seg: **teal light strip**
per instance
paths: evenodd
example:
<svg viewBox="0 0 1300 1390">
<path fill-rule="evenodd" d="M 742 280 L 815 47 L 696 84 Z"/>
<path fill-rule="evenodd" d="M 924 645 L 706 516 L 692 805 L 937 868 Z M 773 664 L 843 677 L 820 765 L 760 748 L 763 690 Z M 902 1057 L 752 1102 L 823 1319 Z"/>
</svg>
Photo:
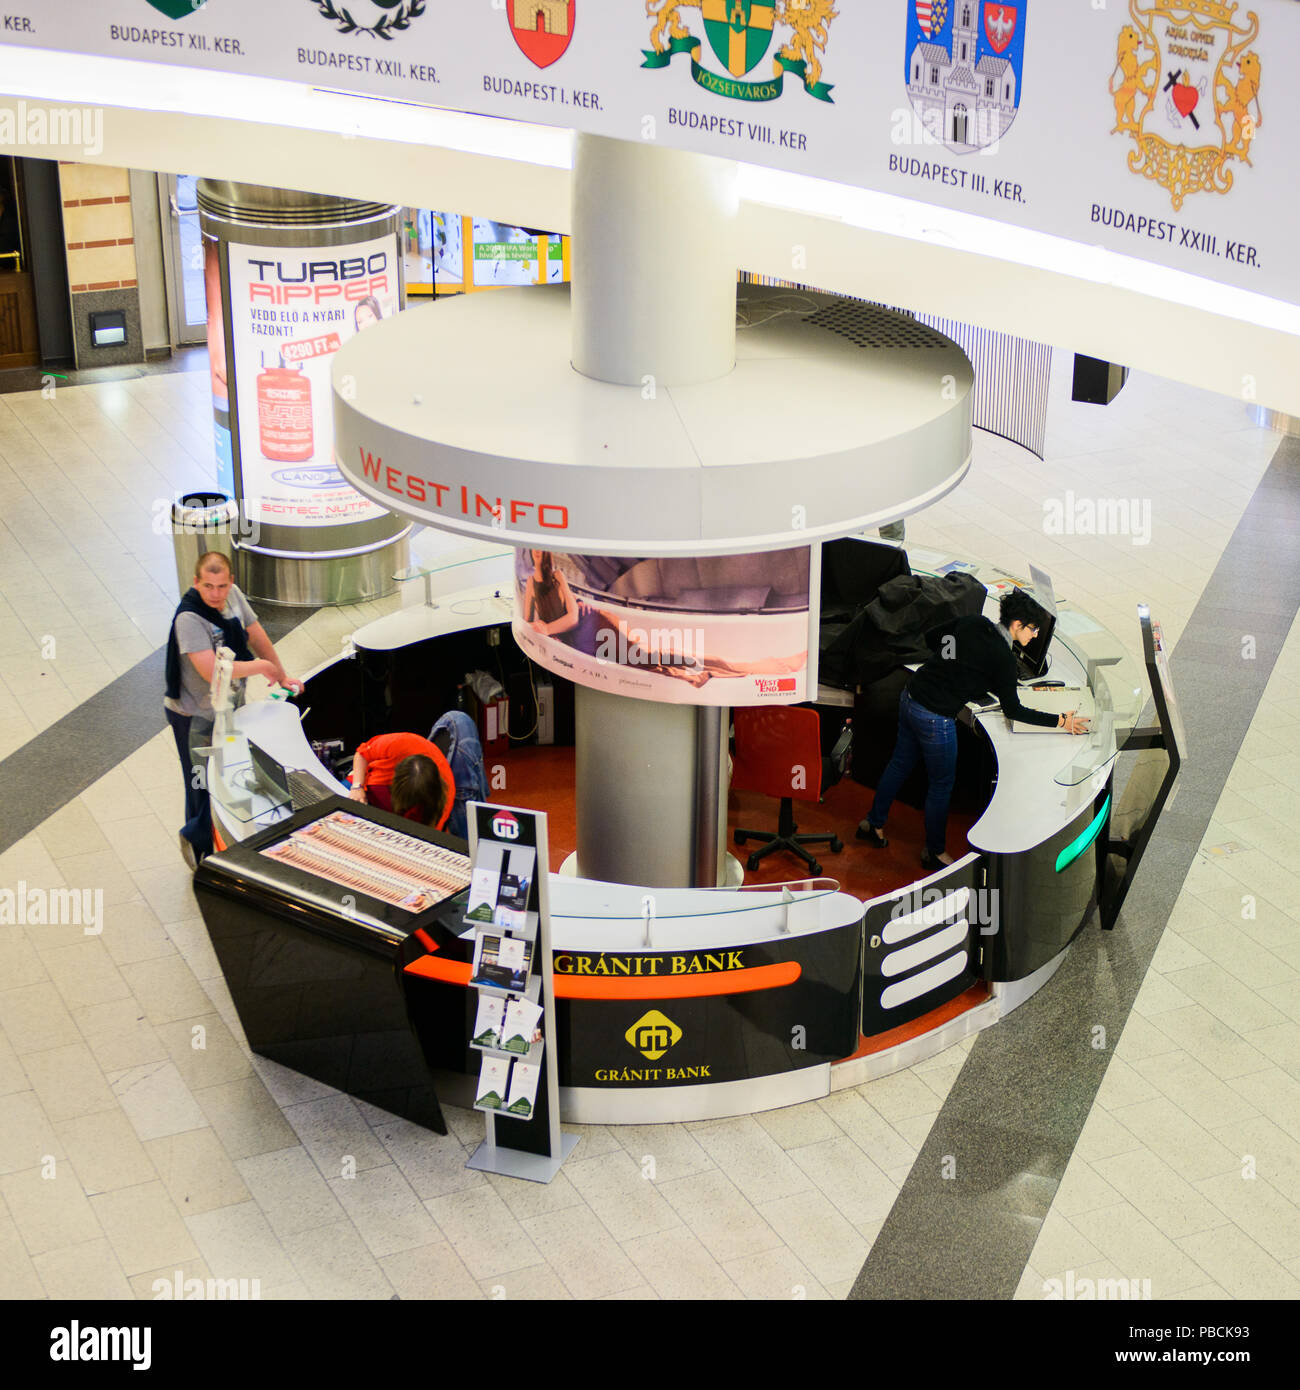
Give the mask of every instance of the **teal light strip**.
<svg viewBox="0 0 1300 1390">
<path fill-rule="evenodd" d="M 1108 815 L 1112 798 L 1108 795 L 1103 806 L 1091 823 L 1075 840 L 1061 851 L 1056 860 L 1055 871 L 1059 874 L 1091 845 L 1099 833 Z"/>
</svg>

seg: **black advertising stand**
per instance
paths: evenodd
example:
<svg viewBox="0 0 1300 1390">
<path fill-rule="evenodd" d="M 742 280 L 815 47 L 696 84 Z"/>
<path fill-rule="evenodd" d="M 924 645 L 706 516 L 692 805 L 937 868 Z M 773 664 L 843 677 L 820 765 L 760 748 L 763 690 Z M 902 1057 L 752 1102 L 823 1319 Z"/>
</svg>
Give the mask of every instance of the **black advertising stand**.
<svg viewBox="0 0 1300 1390">
<path fill-rule="evenodd" d="M 547 819 L 544 813 L 481 803 L 468 804 L 471 874 L 466 919 L 476 932 L 471 983 L 478 990 L 479 1006 L 471 1046 L 483 1056 L 475 1106 L 485 1114 L 486 1138 L 466 1163 L 470 1168 L 549 1184 L 579 1139 L 560 1130 L 555 1011 L 549 917 Z"/>
</svg>

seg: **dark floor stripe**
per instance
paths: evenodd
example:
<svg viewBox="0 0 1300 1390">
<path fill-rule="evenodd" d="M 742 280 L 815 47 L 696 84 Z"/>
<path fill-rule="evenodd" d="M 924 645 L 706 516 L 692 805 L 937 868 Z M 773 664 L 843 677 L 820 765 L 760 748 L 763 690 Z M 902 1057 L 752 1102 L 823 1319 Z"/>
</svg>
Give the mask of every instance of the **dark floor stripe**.
<svg viewBox="0 0 1300 1390">
<path fill-rule="evenodd" d="M 165 649 L 161 647 L 0 762 L 0 854 L 5 851 L 166 727 L 163 706 Z M 258 616 L 273 642 L 278 642 L 316 609 L 263 605 Z"/>
<path fill-rule="evenodd" d="M 1190 747 L 1172 808 L 1165 811 L 1145 855 L 1115 932 L 1103 933 L 1095 919 L 1076 942 L 1050 984 L 1008 1018 L 978 1036 L 849 1296 L 860 1299 L 1010 1299 L 1020 1280 L 1125 1022 L 1300 605 L 1300 440 L 1283 440 L 1201 597 L 1171 662 Z M 1257 641 L 1254 659 L 1243 659 L 1243 634 Z M 1107 1048 L 1093 1049 L 1093 1029 L 1105 1027 Z"/>
</svg>

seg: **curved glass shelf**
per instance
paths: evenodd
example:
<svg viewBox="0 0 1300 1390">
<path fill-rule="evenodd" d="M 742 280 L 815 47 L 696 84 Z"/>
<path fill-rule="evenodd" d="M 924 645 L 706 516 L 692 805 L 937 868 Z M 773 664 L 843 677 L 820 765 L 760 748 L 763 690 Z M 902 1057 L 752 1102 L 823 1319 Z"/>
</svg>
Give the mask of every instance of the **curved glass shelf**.
<svg viewBox="0 0 1300 1390">
<path fill-rule="evenodd" d="M 728 889 L 661 890 L 665 892 L 693 892 L 723 894 L 735 897 L 742 893 L 768 892 L 778 894 L 783 887 L 792 888 L 792 900 L 800 903 L 817 901 L 839 892 L 839 884 L 832 879 L 796 880 L 800 884 L 814 883 L 834 885 L 829 888 L 795 893 L 793 884 L 757 884 Z M 655 911 L 653 919 L 657 922 L 727 916 L 767 911 L 781 904 L 781 898 L 777 897 L 773 900 L 737 907 L 676 912 Z M 551 921 L 643 922 L 644 918 L 641 912 L 625 914 L 605 912 L 591 914 L 551 911 Z"/>
<path fill-rule="evenodd" d="M 1115 636 L 1082 611 L 1061 604 L 1055 637 L 1080 665 L 1093 698 L 1092 724 L 1089 734 L 1070 738 L 1069 759 L 1054 778 L 1060 786 L 1077 786 L 1093 777 L 1113 760 L 1138 722 L 1148 694 L 1140 665 Z"/>
</svg>

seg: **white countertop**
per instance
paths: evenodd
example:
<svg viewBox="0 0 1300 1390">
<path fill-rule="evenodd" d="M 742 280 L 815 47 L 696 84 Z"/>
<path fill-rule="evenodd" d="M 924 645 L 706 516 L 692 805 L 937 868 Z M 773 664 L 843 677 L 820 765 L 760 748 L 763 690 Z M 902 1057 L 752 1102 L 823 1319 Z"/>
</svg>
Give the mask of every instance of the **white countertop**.
<svg viewBox="0 0 1300 1390">
<path fill-rule="evenodd" d="M 390 651 L 429 639 L 469 629 L 512 622 L 513 602 L 510 589 L 504 585 L 484 585 L 436 598 L 432 607 L 421 603 L 409 605 L 357 629 L 351 639 L 357 648 L 373 651 Z"/>
</svg>

